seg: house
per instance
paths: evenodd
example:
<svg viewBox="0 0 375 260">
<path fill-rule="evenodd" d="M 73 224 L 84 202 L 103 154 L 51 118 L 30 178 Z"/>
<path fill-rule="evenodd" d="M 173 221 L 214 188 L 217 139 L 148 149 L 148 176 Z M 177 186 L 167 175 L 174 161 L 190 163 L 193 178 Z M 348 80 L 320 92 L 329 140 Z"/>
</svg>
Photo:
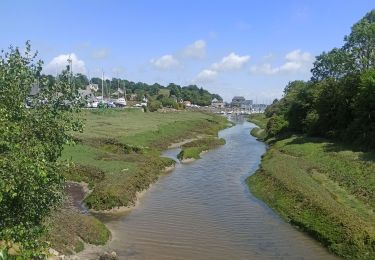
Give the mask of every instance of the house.
<svg viewBox="0 0 375 260">
<path fill-rule="evenodd" d="M 231 104 L 232 107 L 241 107 L 241 105 L 245 100 L 246 99 L 242 96 L 236 96 L 234 97 L 233 98 Z"/>
<path fill-rule="evenodd" d="M 137 94 L 132 94 L 128 95 L 129 100 L 132 101 L 137 101 Z"/>
<path fill-rule="evenodd" d="M 263 104 L 254 104 L 253 107 L 253 112 L 259 113 L 263 113 L 268 106 L 269 105 Z"/>
<path fill-rule="evenodd" d="M 242 110 L 246 110 L 250 111 L 252 110 L 253 102 L 252 100 L 246 100 L 242 102 L 240 106 Z"/>
<path fill-rule="evenodd" d="M 211 103 L 211 106 L 215 108 L 224 108 L 225 106 L 224 102 L 222 101 L 217 100 L 219 99 L 214 98 Z"/>
<path fill-rule="evenodd" d="M 88 89 L 94 92 L 96 92 L 100 89 L 99 88 L 98 84 L 94 84 L 90 83 L 90 84 L 86 86 L 86 89 Z"/>
<path fill-rule="evenodd" d="M 93 88 L 90 86 L 91 84 L 87 86 L 86 89 L 82 90 L 83 89 L 78 90 L 79 96 L 80 94 L 81 99 L 85 100 L 86 102 L 87 107 L 91 107 L 96 106 L 94 105 L 98 103 L 98 100 L 94 93 L 95 92 Z"/>
</svg>

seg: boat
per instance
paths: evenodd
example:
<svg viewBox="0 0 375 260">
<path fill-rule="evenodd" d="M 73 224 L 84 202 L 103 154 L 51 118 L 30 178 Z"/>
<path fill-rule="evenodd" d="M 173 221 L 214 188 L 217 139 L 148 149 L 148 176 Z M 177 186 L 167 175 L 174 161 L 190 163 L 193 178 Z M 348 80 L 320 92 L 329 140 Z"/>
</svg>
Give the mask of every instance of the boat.
<svg viewBox="0 0 375 260">
<path fill-rule="evenodd" d="M 121 107 L 126 106 L 126 101 L 124 97 L 119 97 L 114 103 L 118 106 L 123 106 Z"/>
</svg>

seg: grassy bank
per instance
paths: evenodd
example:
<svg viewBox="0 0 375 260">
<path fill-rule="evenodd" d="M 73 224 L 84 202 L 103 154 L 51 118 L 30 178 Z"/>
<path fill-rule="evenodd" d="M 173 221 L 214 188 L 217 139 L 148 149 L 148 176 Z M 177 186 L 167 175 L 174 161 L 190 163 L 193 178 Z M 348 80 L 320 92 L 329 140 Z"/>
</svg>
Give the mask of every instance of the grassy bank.
<svg viewBox="0 0 375 260">
<path fill-rule="evenodd" d="M 198 136 L 216 137 L 219 130 L 227 126 L 226 118 L 210 114 L 183 111 L 166 113 L 144 113 L 139 110 L 86 110 L 81 113 L 85 121 L 84 132 L 76 135 L 76 146 L 66 146 L 63 152 L 62 160 L 71 160 L 72 166 L 64 172 L 66 180 L 88 183 L 92 192 L 85 198 L 84 202 L 92 210 L 107 210 L 118 207 L 133 205 L 136 199 L 137 193 L 148 188 L 150 184 L 156 181 L 165 168 L 174 165 L 174 161 L 168 158 L 161 157 L 161 152 L 166 149 L 170 144 Z M 57 219 L 56 223 L 61 223 L 65 226 L 70 227 L 70 232 L 81 238 L 80 230 L 73 225 L 67 225 L 76 220 L 66 217 Z M 72 248 L 76 247 L 73 240 L 66 245 L 52 235 L 52 242 L 56 243 L 56 248 Z M 67 214 L 73 218 L 75 214 Z M 93 222 L 89 226 L 97 225 Z M 80 250 L 80 243 L 78 242 L 78 248 Z M 60 216 L 65 214 L 61 212 Z"/>
<path fill-rule="evenodd" d="M 255 127 L 251 130 L 250 134 L 257 138 L 261 140 L 262 140 L 267 137 L 265 136 L 267 135 L 265 130 L 268 120 L 263 113 L 259 114 L 250 114 L 248 120 L 253 123 L 257 125 L 259 127 Z"/>
<path fill-rule="evenodd" d="M 160 157 L 161 152 L 167 148 L 169 144 L 200 135 L 216 136 L 218 131 L 226 126 L 226 121 L 223 117 L 207 114 L 192 112 L 158 113 L 144 113 L 137 110 L 132 111 L 114 110 L 94 111 L 85 111 L 86 125 L 84 133 L 77 135 L 77 145 L 68 147 L 64 150 L 63 159 L 71 159 L 75 164 L 73 170 L 66 172 L 66 178 L 70 180 L 87 182 L 93 191 L 85 200 L 86 205 L 91 209 L 100 210 L 105 210 L 117 207 L 130 205 L 134 202 L 137 192 L 145 189 L 154 182 L 165 168 L 174 164 L 173 160 Z"/>
<path fill-rule="evenodd" d="M 264 201 L 285 219 L 311 235 L 326 246 L 333 252 L 348 259 L 375 259 L 375 253 L 375 168 L 374 153 L 357 152 L 338 144 L 331 143 L 325 140 L 302 137 L 293 137 L 273 143 L 262 160 L 261 168 L 247 180 L 252 193 Z"/>
<path fill-rule="evenodd" d="M 225 140 L 221 138 L 207 137 L 205 138 L 201 138 L 188 143 L 182 145 L 182 149 L 180 153 L 179 153 L 177 157 L 182 161 L 190 159 L 200 159 L 200 154 L 205 151 L 212 149 L 220 145 L 224 145 L 225 144 Z"/>
</svg>

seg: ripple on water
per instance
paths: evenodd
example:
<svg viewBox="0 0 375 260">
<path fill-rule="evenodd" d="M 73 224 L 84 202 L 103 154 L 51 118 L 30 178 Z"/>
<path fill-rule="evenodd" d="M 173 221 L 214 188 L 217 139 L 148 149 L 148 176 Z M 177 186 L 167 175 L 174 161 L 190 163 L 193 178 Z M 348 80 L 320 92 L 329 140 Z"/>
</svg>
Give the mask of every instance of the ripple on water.
<svg viewBox="0 0 375 260">
<path fill-rule="evenodd" d="M 202 159 L 189 164 L 182 165 L 178 164 L 175 170 L 171 174 L 164 176 L 154 185 L 149 190 L 142 199 L 139 207 L 135 209 L 126 217 L 110 221 L 106 222 L 114 232 L 114 238 L 110 245 L 123 259 L 234 259 L 335 259 L 323 247 L 288 224 L 284 222 L 262 203 L 255 199 L 248 191 L 244 183 L 244 178 L 257 168 L 262 154 L 265 152 L 265 145 L 249 135 L 251 124 L 246 122 L 220 132 L 220 137 L 226 138 L 227 144 L 205 154 Z M 165 156 L 174 157 L 178 152 L 178 148 L 166 152 Z"/>
</svg>

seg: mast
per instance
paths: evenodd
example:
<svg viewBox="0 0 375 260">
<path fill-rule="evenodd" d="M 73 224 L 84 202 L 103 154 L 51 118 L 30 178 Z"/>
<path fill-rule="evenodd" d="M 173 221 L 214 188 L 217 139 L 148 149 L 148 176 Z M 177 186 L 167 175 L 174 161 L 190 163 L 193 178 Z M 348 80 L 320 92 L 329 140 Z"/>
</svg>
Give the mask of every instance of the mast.
<svg viewBox="0 0 375 260">
<path fill-rule="evenodd" d="M 117 74 L 118 84 L 118 91 L 117 89 L 118 95 L 118 99 L 119 97 L 119 93 L 120 89 L 119 78 Z"/>
<path fill-rule="evenodd" d="M 104 72 L 102 69 L 102 103 L 104 100 Z"/>
<path fill-rule="evenodd" d="M 108 101 L 112 100 L 111 99 L 111 93 L 110 95 L 111 91 L 111 80 L 109 83 L 109 86 L 107 90 L 108 97 Z"/>
</svg>

